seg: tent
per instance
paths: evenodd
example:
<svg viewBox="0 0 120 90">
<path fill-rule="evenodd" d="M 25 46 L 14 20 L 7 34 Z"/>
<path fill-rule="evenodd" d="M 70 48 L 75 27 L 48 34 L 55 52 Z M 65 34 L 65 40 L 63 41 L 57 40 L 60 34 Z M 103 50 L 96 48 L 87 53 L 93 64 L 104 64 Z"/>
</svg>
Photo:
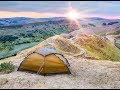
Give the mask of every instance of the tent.
<svg viewBox="0 0 120 90">
<path fill-rule="evenodd" d="M 43 47 L 45 48 L 41 48 L 37 50 L 31 54 L 26 57 L 25 58 L 20 65 L 18 69 L 18 71 L 27 71 L 34 72 L 38 74 L 44 75 L 55 74 L 65 73 L 66 74 L 70 74 L 69 65 L 70 67 L 70 65 L 65 57 L 54 49 L 52 48 L 47 48 Z"/>
</svg>

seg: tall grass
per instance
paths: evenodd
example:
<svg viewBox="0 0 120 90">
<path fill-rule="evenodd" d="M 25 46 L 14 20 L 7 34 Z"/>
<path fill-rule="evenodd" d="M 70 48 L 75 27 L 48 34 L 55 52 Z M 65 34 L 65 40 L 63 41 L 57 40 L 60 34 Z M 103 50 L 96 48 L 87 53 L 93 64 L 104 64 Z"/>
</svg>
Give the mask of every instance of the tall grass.
<svg viewBox="0 0 120 90">
<path fill-rule="evenodd" d="M 5 73 L 10 73 L 14 71 L 15 69 L 15 65 L 12 64 L 12 62 L 3 62 L 5 63 L 1 63 L 0 66 L 0 72 Z"/>
</svg>

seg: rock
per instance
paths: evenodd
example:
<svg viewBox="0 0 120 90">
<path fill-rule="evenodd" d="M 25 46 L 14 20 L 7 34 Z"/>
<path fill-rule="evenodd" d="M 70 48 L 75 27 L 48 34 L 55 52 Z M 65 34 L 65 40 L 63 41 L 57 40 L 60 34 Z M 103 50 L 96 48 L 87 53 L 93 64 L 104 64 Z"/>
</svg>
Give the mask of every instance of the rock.
<svg viewBox="0 0 120 90">
<path fill-rule="evenodd" d="M 9 81 L 8 80 L 7 78 L 0 78 L 0 86 L 5 84 Z"/>
<path fill-rule="evenodd" d="M 70 34 L 66 34 L 64 33 L 60 35 L 63 36 L 65 38 L 70 39 L 71 38 Z"/>
</svg>

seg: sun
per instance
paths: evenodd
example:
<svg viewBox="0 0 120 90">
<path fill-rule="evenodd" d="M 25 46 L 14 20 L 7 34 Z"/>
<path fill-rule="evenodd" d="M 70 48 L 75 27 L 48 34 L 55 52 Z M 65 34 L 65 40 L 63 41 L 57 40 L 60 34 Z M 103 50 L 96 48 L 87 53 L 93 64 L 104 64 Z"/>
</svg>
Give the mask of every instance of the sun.
<svg viewBox="0 0 120 90">
<path fill-rule="evenodd" d="M 70 19 L 73 20 L 75 20 L 79 18 L 79 13 L 78 15 L 77 11 L 73 10 L 70 10 L 67 14 L 66 16 Z"/>
</svg>

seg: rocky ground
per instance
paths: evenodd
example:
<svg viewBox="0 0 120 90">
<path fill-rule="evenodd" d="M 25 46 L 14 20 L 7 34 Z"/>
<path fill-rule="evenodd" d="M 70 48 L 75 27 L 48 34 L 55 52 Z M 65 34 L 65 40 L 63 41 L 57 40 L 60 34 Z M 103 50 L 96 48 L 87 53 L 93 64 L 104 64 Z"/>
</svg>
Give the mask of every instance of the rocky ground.
<svg viewBox="0 0 120 90">
<path fill-rule="evenodd" d="M 64 89 L 62 88 L 69 89 L 106 89 L 119 89 L 120 87 L 120 62 L 114 62 L 103 60 L 91 60 L 69 56 L 66 56 L 71 66 L 70 67 L 71 73 L 72 73 L 71 75 L 63 74 L 48 76 L 43 76 L 32 73 L 22 72 L 21 71 L 15 71 L 9 74 L 0 74 L 0 88 L 3 89 L 26 89 L 28 88 L 41 89 L 45 88 L 50 89 Z M 19 66 L 19 65 L 23 59 L 19 59 L 15 60 L 12 60 L 12 61 L 16 66 L 16 70 Z"/>
</svg>

